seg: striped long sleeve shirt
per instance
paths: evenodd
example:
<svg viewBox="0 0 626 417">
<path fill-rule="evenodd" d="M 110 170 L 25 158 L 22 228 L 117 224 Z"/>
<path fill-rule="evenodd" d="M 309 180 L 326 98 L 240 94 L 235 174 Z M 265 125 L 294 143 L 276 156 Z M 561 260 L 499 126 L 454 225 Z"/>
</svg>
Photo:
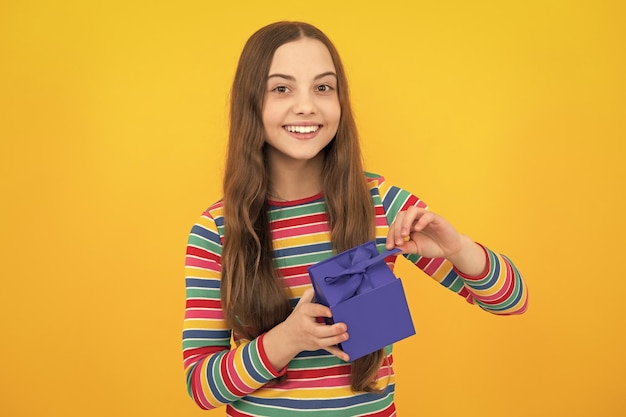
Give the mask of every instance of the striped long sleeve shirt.
<svg viewBox="0 0 626 417">
<path fill-rule="evenodd" d="M 325 416 L 367 416 L 376 417 L 395 416 L 393 358 L 391 345 L 386 348 L 387 357 L 379 371 L 378 384 L 383 393 L 354 393 L 350 388 L 350 365 L 323 350 L 300 352 L 283 371 L 273 369 L 264 351 L 262 335 L 252 340 L 238 339 L 226 325 L 221 305 L 220 292 L 221 253 L 224 234 L 223 205 L 221 201 L 208 208 L 193 227 L 189 236 L 186 254 L 186 305 L 183 335 L 183 356 L 188 392 L 200 408 L 210 409 L 226 405 L 227 416 L 311 416 L 323 412 Z M 270 201 L 269 218 L 273 244 L 274 261 L 293 305 L 311 285 L 307 270 L 309 266 L 332 256 L 328 221 L 324 199 L 321 194 L 300 200 L 287 202 Z M 519 272 L 508 258 L 484 247 L 489 267 L 481 277 L 464 276 L 447 260 L 440 258 L 427 258 L 416 255 L 403 255 L 428 276 L 472 303 L 493 314 L 506 315 L 523 313 L 527 306 L 527 289 Z M 389 226 L 399 212 L 411 206 L 426 207 L 425 203 L 411 193 L 394 186 L 388 186 L 381 176 L 366 174 L 376 215 L 376 244 L 383 250 Z M 273 380 L 284 373 L 287 379 L 278 383 Z"/>
</svg>

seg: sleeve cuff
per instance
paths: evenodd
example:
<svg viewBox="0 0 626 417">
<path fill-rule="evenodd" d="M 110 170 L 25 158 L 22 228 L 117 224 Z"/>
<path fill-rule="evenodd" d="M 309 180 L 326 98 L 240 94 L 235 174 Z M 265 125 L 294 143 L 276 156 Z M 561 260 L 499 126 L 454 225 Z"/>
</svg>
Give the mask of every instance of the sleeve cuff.
<svg viewBox="0 0 626 417">
<path fill-rule="evenodd" d="M 263 333 L 258 337 L 257 344 L 260 359 L 265 367 L 273 376 L 275 378 L 279 377 L 284 375 L 287 371 L 288 366 L 286 366 L 280 370 L 277 371 L 272 365 L 267 357 L 266 352 L 264 346 L 263 340 L 266 333 Z"/>
<path fill-rule="evenodd" d="M 491 268 L 490 258 L 488 253 L 488 249 L 481 244 L 477 242 L 474 243 L 478 244 L 482 248 L 486 259 L 486 264 L 485 269 L 483 273 L 477 276 L 468 275 L 459 270 L 454 266 L 453 268 L 456 273 L 464 279 L 471 281 L 476 281 L 484 279 L 488 274 Z"/>
</svg>

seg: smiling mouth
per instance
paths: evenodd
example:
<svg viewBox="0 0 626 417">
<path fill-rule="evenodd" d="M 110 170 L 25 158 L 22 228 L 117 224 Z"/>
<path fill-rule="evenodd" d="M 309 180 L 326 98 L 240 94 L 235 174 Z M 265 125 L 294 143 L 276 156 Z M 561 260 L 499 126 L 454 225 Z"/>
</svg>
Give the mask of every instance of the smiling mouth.
<svg viewBox="0 0 626 417">
<path fill-rule="evenodd" d="M 284 126 L 284 128 L 288 131 L 292 133 L 299 133 L 303 134 L 316 132 L 321 126 L 319 125 L 299 126 L 293 125 Z"/>
</svg>

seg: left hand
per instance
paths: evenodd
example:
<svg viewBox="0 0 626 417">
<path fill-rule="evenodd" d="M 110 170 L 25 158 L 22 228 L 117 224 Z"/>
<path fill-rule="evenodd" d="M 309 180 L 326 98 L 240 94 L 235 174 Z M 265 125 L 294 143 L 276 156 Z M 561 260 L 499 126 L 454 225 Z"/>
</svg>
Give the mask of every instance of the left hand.
<svg viewBox="0 0 626 417">
<path fill-rule="evenodd" d="M 462 251 L 463 243 L 462 236 L 442 217 L 425 209 L 412 206 L 406 210 L 399 213 L 392 225 L 390 225 L 386 243 L 386 249 L 400 248 L 404 253 L 411 253 L 430 258 L 450 258 Z"/>
</svg>

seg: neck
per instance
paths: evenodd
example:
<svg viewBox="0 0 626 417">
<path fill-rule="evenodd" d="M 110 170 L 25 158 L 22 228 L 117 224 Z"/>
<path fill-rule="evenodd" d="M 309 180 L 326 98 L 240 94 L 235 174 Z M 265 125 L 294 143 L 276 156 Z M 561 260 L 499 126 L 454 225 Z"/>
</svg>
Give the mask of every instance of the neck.
<svg viewBox="0 0 626 417">
<path fill-rule="evenodd" d="M 321 177 L 321 173 L 323 165 L 323 154 L 319 153 L 314 159 L 303 161 L 282 161 L 272 160 L 270 166 L 270 198 L 277 200 L 290 201 L 297 200 L 309 197 L 322 192 Z"/>
</svg>

